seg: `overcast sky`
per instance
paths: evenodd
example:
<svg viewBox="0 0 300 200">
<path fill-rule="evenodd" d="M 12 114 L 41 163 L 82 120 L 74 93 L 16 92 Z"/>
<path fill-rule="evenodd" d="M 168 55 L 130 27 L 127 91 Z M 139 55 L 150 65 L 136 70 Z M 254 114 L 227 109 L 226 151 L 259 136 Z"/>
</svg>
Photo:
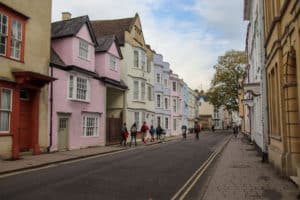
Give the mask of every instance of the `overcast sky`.
<svg viewBox="0 0 300 200">
<path fill-rule="evenodd" d="M 151 45 L 152 49 L 163 55 L 165 61 L 169 62 L 172 70 L 185 80 L 186 83 L 193 89 L 208 89 L 214 72 L 213 66 L 217 61 L 218 56 L 223 55 L 225 51 L 233 49 L 238 50 L 244 50 L 245 46 L 246 23 L 243 20 L 243 0 L 53 0 L 52 15 L 52 21 L 57 21 L 61 19 L 61 13 L 65 11 L 71 12 L 73 17 L 85 15 L 89 15 L 91 20 L 100 19 L 109 19 L 133 17 L 137 12 L 140 16 L 146 43 Z"/>
</svg>

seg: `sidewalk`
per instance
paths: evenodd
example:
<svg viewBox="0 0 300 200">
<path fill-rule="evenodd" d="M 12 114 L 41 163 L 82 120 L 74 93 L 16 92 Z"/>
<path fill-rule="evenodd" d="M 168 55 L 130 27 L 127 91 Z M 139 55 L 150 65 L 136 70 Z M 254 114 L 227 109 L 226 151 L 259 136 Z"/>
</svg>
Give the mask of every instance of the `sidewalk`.
<svg viewBox="0 0 300 200">
<path fill-rule="evenodd" d="M 233 136 L 217 161 L 214 168 L 205 193 L 203 196 L 203 200 L 242 200 L 277 200 L 281 199 L 284 200 L 297 199 L 298 189 L 291 181 L 279 177 L 275 170 L 270 164 L 261 162 L 261 158 L 255 149 L 254 145 L 250 145 L 248 141 L 244 138 L 242 134 L 239 134 L 236 140 Z"/>
<path fill-rule="evenodd" d="M 109 146 L 103 146 L 87 148 L 60 152 L 56 152 L 48 153 L 37 155 L 23 155 L 17 160 L 12 161 L 0 160 L 0 175 L 16 172 L 23 170 L 37 168 L 49 165 L 78 159 L 90 157 L 98 155 L 111 153 L 120 151 L 128 149 L 139 148 L 145 146 L 161 143 L 160 141 L 151 142 L 147 140 L 147 144 L 143 144 L 142 142 L 138 142 L 137 147 L 129 147 L 128 145 L 125 147 L 119 145 Z M 183 137 L 180 135 L 178 136 L 174 136 L 166 137 L 166 142 L 179 139 Z"/>
</svg>

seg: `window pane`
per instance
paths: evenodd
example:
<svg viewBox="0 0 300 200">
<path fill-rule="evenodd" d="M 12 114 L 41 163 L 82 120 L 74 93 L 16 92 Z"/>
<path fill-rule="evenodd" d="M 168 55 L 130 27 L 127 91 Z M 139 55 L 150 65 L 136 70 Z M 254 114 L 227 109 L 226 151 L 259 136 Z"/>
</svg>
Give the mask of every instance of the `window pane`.
<svg viewBox="0 0 300 200">
<path fill-rule="evenodd" d="M 80 100 L 87 100 L 87 91 L 88 93 L 87 88 L 88 90 L 87 86 L 88 82 L 87 81 L 89 80 L 79 77 L 77 77 L 77 91 L 76 98 Z"/>
<path fill-rule="evenodd" d="M 138 51 L 134 51 L 134 67 L 138 68 L 139 58 Z"/>
<path fill-rule="evenodd" d="M 139 82 L 138 81 L 134 81 L 134 86 L 133 90 L 134 94 L 133 95 L 133 99 L 138 100 L 139 96 Z"/>
<path fill-rule="evenodd" d="M 6 37 L 5 36 L 1 36 L 0 34 L 0 54 L 6 55 L 5 54 L 6 50 L 5 52 L 6 48 Z"/>
<path fill-rule="evenodd" d="M 73 98 L 73 94 L 74 84 L 74 79 L 73 81 L 74 77 L 72 76 L 70 76 L 69 79 L 69 98 Z"/>
<path fill-rule="evenodd" d="M 10 111 L 11 109 L 11 90 L 7 89 L 2 89 L 1 98 L 1 110 L 6 110 Z"/>
<path fill-rule="evenodd" d="M 79 57 L 83 59 L 88 59 L 88 43 L 82 40 L 80 40 L 79 43 Z"/>
<path fill-rule="evenodd" d="M 141 84 L 141 99 L 144 100 L 145 100 L 145 84 L 143 81 Z"/>
<path fill-rule="evenodd" d="M 0 111 L 0 131 L 9 131 L 9 127 L 10 113 L 9 111 Z"/>
</svg>

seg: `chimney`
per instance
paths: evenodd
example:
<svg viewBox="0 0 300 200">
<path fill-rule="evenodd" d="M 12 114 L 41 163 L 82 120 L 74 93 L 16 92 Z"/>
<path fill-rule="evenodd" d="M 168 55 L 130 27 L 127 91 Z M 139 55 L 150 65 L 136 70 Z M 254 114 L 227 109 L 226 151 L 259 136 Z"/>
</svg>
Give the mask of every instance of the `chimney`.
<svg viewBox="0 0 300 200">
<path fill-rule="evenodd" d="M 71 13 L 69 12 L 62 12 L 62 20 L 67 20 L 71 19 Z"/>
</svg>

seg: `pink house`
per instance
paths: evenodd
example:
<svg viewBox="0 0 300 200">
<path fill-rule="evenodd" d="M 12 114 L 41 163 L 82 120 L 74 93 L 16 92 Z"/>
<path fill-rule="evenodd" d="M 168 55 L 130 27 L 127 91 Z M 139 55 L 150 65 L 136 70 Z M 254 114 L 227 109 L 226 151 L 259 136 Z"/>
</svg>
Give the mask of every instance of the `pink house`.
<svg viewBox="0 0 300 200">
<path fill-rule="evenodd" d="M 52 23 L 52 43 L 50 69 L 50 75 L 58 79 L 55 83 L 51 84 L 49 88 L 49 106 L 50 119 L 49 130 L 49 151 L 85 148 L 90 146 L 105 145 L 108 137 L 106 129 L 106 120 L 107 110 L 111 110 L 107 106 L 107 87 L 114 87 L 121 91 L 125 90 L 126 86 L 120 83 L 119 61 L 122 57 L 118 50 L 117 42 L 113 39 L 109 40 L 104 39 L 99 41 L 101 46 L 97 41 L 90 23 L 88 16 L 73 18 L 67 13 L 62 21 Z"/>
</svg>

